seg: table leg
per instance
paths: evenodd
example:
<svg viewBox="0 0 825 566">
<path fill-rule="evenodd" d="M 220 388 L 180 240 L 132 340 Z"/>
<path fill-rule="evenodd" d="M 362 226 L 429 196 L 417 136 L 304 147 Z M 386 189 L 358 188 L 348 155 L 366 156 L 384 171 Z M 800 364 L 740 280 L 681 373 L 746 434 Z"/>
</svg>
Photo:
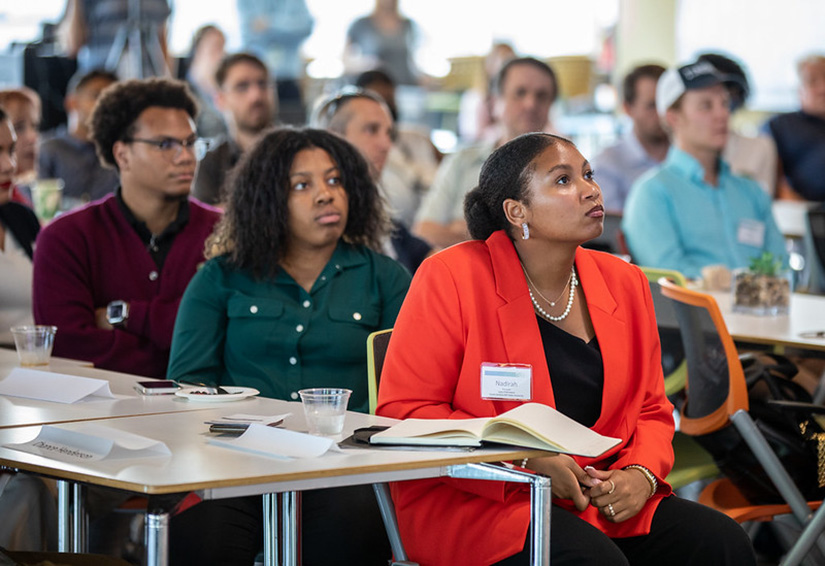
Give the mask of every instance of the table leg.
<svg viewBox="0 0 825 566">
<path fill-rule="evenodd" d="M 536 475 L 531 483 L 531 516 L 532 534 L 531 557 L 531 566 L 546 566 L 550 564 L 550 523 L 551 501 L 552 495 L 551 491 L 550 478 Z"/>
<path fill-rule="evenodd" d="M 59 552 L 71 552 L 71 505 L 70 501 L 71 483 L 65 480 L 57 480 L 58 499 L 58 548 Z"/>
<path fill-rule="evenodd" d="M 153 510 L 146 513 L 145 541 L 146 547 L 146 557 L 145 564 L 148 566 L 168 566 L 169 562 L 169 546 L 168 542 L 169 534 L 169 514 L 161 510 Z"/>
<path fill-rule="evenodd" d="M 278 507 L 277 494 L 271 493 L 265 493 L 263 497 L 264 542 L 264 554 L 263 556 L 264 566 L 279 566 L 278 557 Z"/>
<path fill-rule="evenodd" d="M 531 566 L 550 566 L 550 523 L 551 501 L 551 483 L 549 477 L 508 468 L 498 464 L 490 464 L 482 463 L 447 466 L 446 475 L 453 478 L 489 480 L 494 481 L 508 481 L 518 483 L 529 483 L 531 487 L 531 525 L 532 529 L 531 544 Z"/>
<path fill-rule="evenodd" d="M 291 491 L 281 494 L 282 516 L 281 532 L 282 530 L 281 543 L 283 552 L 282 557 L 282 562 L 283 566 L 300 566 L 301 562 L 301 554 L 300 525 L 301 515 L 300 511 L 301 501 L 300 492 Z"/>
<path fill-rule="evenodd" d="M 74 483 L 72 487 L 72 552 L 79 553 L 87 552 L 86 524 L 85 499 L 84 488 L 82 484 Z"/>
</svg>

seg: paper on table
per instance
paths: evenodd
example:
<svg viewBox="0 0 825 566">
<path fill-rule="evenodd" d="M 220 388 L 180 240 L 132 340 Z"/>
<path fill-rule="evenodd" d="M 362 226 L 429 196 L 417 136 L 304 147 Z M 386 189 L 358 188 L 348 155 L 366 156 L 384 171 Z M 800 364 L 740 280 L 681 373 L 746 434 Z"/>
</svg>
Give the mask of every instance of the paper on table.
<svg viewBox="0 0 825 566">
<path fill-rule="evenodd" d="M 232 439 L 224 438 L 210 438 L 207 442 L 225 447 L 243 450 L 283 459 L 302 458 L 313 458 L 321 456 L 331 449 L 335 444 L 334 439 L 315 436 L 288 430 L 275 428 L 259 424 L 250 424 L 246 431 L 241 436 Z"/>
<path fill-rule="evenodd" d="M 289 417 L 291 413 L 269 416 L 264 415 L 244 414 L 240 413 L 236 414 L 225 416 L 209 421 L 205 421 L 205 424 L 228 424 L 232 423 L 243 424 L 256 424 L 269 425 L 280 422 Z"/>
<path fill-rule="evenodd" d="M 0 381 L 0 394 L 9 396 L 64 403 L 74 403 L 89 397 L 115 398 L 110 389 L 108 381 L 37 370 L 18 368 L 14 368 L 4 380 Z"/>
<path fill-rule="evenodd" d="M 96 424 L 88 424 L 76 430 L 69 430 L 54 426 L 43 425 L 36 438 L 24 443 L 3 445 L 8 448 L 66 462 L 75 463 L 105 460 L 116 460 L 163 456 L 168 456 L 172 453 L 164 443 L 153 439 Z"/>
</svg>

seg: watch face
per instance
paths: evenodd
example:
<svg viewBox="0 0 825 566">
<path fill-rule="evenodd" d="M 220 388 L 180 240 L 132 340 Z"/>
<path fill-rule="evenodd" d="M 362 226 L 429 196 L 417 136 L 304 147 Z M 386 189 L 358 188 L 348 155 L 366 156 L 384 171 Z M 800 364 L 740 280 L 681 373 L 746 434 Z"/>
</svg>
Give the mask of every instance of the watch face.
<svg viewBox="0 0 825 566">
<path fill-rule="evenodd" d="M 123 321 L 124 315 L 124 304 L 121 302 L 115 302 L 108 305 L 107 310 L 107 318 L 110 324 L 119 323 Z"/>
</svg>

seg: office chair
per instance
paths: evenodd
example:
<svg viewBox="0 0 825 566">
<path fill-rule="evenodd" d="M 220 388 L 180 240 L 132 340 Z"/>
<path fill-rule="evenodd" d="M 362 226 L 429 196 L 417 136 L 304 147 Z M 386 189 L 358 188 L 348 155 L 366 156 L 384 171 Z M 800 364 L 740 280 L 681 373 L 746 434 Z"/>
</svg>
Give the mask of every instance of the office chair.
<svg viewBox="0 0 825 566">
<path fill-rule="evenodd" d="M 807 502 L 750 416 L 748 393 L 744 372 L 737 351 L 718 306 L 712 296 L 683 288 L 663 278 L 659 282 L 662 294 L 671 301 L 682 331 L 682 338 L 688 366 L 687 400 L 681 411 L 681 431 L 692 436 L 706 435 L 730 426 L 736 428 L 783 498 L 784 503 L 779 505 L 756 505 L 749 503 L 729 478 L 717 480 L 704 489 L 699 501 L 724 513 L 738 521 L 772 521 L 777 515 L 791 514 L 803 528 L 802 535 L 796 540 L 782 566 L 797 566 L 815 544 L 825 555 L 825 541 L 820 536 L 825 529 L 825 516 L 822 512 L 811 514 L 822 502 Z"/>
</svg>

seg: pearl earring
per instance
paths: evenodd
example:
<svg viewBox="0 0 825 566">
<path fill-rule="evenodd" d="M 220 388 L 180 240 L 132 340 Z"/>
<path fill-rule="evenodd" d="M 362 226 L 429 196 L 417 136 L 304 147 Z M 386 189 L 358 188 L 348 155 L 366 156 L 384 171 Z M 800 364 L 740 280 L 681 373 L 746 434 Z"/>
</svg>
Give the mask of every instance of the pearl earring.
<svg viewBox="0 0 825 566">
<path fill-rule="evenodd" d="M 523 240 L 528 240 L 530 236 L 529 228 L 527 223 L 526 222 L 521 224 L 522 228 L 523 234 L 522 236 Z"/>
</svg>

